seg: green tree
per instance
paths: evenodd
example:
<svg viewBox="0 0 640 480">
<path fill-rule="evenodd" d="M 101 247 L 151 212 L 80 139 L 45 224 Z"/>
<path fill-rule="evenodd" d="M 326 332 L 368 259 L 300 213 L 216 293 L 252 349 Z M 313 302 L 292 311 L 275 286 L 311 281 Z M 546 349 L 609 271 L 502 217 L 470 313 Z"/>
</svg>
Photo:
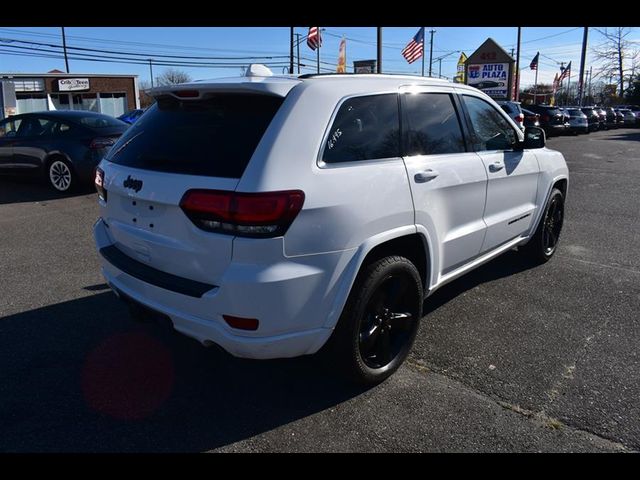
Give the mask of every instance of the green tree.
<svg viewBox="0 0 640 480">
<path fill-rule="evenodd" d="M 635 105 L 640 105 L 640 76 L 635 76 L 632 80 L 631 86 L 627 91 L 626 95 L 626 99 L 627 103 Z"/>
</svg>

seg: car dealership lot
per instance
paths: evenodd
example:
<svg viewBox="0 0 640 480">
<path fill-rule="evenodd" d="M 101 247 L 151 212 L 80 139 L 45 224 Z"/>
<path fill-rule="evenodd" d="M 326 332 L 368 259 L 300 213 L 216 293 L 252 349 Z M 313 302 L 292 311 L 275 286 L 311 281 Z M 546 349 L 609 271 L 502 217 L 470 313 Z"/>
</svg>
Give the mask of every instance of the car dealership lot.
<svg viewBox="0 0 640 480">
<path fill-rule="evenodd" d="M 640 362 L 638 357 L 640 297 L 640 188 L 640 130 L 621 129 L 582 136 L 550 138 L 549 147 L 563 151 L 571 171 L 565 226 L 557 255 L 547 264 L 532 269 L 513 251 L 436 292 L 425 304 L 426 315 L 408 364 L 382 385 L 366 391 L 336 382 L 319 357 L 261 362 L 234 359 L 156 325 L 134 324 L 124 307 L 104 285 L 90 232 L 98 211 L 94 193 L 61 197 L 32 182 L 0 180 L 0 377 L 0 451 L 603 451 L 640 450 Z"/>
</svg>

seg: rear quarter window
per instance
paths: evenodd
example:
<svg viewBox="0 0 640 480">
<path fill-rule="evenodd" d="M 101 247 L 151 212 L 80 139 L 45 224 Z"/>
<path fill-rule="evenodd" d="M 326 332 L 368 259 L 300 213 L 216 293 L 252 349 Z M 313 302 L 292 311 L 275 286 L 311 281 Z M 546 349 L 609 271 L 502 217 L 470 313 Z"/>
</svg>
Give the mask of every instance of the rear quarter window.
<svg viewBox="0 0 640 480">
<path fill-rule="evenodd" d="M 400 151 L 398 98 L 396 93 L 354 97 L 346 100 L 341 104 L 324 143 L 322 160 L 327 163 L 336 163 L 399 157 Z"/>
<path fill-rule="evenodd" d="M 283 101 L 281 97 L 253 94 L 220 94 L 200 100 L 183 101 L 170 97 L 160 97 L 156 103 L 128 129 L 111 149 L 107 161 L 135 168 L 175 173 L 219 177 L 240 178 L 259 142 Z"/>
</svg>

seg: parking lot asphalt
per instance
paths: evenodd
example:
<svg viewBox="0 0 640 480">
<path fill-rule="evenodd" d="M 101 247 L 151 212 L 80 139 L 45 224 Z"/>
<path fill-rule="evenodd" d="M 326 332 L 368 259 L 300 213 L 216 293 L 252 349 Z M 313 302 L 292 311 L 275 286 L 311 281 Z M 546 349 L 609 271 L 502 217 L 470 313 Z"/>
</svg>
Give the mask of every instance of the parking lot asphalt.
<svg viewBox="0 0 640 480">
<path fill-rule="evenodd" d="M 640 130 L 622 129 L 581 136 L 550 138 L 547 146 L 562 151 L 570 167 L 570 180 L 564 228 L 558 252 L 549 263 L 533 268 L 512 251 L 437 291 L 427 302 L 417 342 L 407 363 L 384 384 L 366 390 L 339 383 L 318 357 L 257 362 L 235 359 L 157 325 L 134 323 L 101 278 L 90 229 L 98 214 L 95 195 L 89 192 L 63 197 L 34 182 L 0 179 L 0 451 L 123 451 L 160 452 L 229 451 L 248 452 L 285 451 L 640 451 L 640 363 L 637 351 L 640 340 Z"/>
</svg>

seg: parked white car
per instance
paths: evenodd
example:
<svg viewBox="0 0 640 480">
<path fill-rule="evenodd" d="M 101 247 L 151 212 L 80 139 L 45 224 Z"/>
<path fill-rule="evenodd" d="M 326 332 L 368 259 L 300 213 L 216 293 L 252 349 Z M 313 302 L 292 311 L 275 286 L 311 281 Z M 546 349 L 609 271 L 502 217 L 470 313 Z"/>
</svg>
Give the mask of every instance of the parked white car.
<svg viewBox="0 0 640 480">
<path fill-rule="evenodd" d="M 262 359 L 312 354 L 324 347 L 340 372 L 348 371 L 360 382 L 373 384 L 391 375 L 406 358 L 418 330 L 424 298 L 455 278 L 517 246 L 542 263 L 555 253 L 562 226 L 569 173 L 562 154 L 544 147 L 544 132 L 536 127 L 523 132 L 491 98 L 473 87 L 425 77 L 382 75 L 326 75 L 272 76 L 265 67 L 252 66 L 246 76 L 156 88 L 152 93 L 158 102 L 125 133 L 95 171 L 101 214 L 93 229 L 105 279 L 116 293 L 130 304 L 136 317 L 149 309 L 169 318 L 175 329 L 207 345 L 216 344 L 235 356 Z"/>
</svg>

